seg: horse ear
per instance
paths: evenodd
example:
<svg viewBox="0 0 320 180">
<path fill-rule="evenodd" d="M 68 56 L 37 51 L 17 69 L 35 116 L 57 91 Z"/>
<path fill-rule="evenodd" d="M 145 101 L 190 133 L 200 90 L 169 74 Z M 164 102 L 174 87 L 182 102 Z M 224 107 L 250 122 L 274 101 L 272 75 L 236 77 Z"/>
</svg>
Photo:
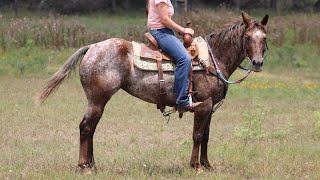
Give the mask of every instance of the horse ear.
<svg viewBox="0 0 320 180">
<path fill-rule="evenodd" d="M 244 24 L 248 27 L 249 26 L 251 22 L 251 18 L 247 13 L 243 12 L 242 13 L 242 17 Z"/>
<path fill-rule="evenodd" d="M 268 14 L 266 14 L 266 16 L 262 19 L 261 23 L 263 26 L 267 25 L 268 19 Z"/>
</svg>

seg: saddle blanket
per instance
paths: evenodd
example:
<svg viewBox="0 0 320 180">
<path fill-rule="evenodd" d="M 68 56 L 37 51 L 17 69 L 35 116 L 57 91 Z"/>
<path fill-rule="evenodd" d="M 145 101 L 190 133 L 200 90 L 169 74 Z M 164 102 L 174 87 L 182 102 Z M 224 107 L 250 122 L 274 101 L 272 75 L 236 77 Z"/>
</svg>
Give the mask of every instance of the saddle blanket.
<svg viewBox="0 0 320 180">
<path fill-rule="evenodd" d="M 132 42 L 134 53 L 134 64 L 138 69 L 148 71 L 158 71 L 157 65 L 157 61 L 155 60 L 143 59 L 140 57 L 141 51 L 141 44 L 137 42 L 133 41 Z M 193 39 L 193 43 L 194 42 L 198 45 L 199 51 L 199 59 L 202 61 L 208 66 L 210 65 L 208 47 L 205 41 L 202 37 L 198 37 Z M 166 60 L 162 61 L 162 67 L 163 71 L 174 71 L 175 67 L 173 61 L 164 61 Z M 199 64 L 200 65 L 193 65 L 193 71 L 197 71 L 206 70 L 203 66 Z"/>
</svg>

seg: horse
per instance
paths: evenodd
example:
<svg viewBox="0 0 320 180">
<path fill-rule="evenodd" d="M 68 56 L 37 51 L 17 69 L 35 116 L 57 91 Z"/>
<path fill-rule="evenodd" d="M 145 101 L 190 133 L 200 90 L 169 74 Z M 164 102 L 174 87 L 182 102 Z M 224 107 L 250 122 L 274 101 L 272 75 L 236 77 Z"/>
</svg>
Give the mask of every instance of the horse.
<svg viewBox="0 0 320 180">
<path fill-rule="evenodd" d="M 133 63 L 133 50 L 132 43 L 123 39 L 116 38 L 112 38 L 101 42 L 82 47 L 70 57 L 64 64 L 47 82 L 36 98 L 36 104 L 41 105 L 51 93 L 57 90 L 59 86 L 70 74 L 73 69 L 79 64 L 80 81 L 88 101 L 87 109 L 82 120 L 79 125 L 80 135 L 80 145 L 78 167 L 84 171 L 94 172 L 95 166 L 93 151 L 93 136 L 97 125 L 104 111 L 104 107 L 113 95 L 121 88 L 133 96 L 150 103 L 157 104 L 159 90 L 158 77 L 157 72 L 153 72 L 143 71 L 136 68 Z M 228 27 L 223 29 L 215 34 L 213 33 L 205 36 L 209 49 L 212 53 L 211 60 L 216 59 L 216 63 L 225 79 L 228 79 L 232 74 L 240 65 L 245 58 L 249 59 L 253 71 L 258 72 L 262 70 L 264 55 L 266 51 L 266 27 L 268 20 L 268 14 L 260 22 L 255 20 L 247 14 L 242 11 L 242 18 Z M 214 105 L 223 100 L 226 94 L 227 84 L 221 77 L 214 74 L 209 74 L 204 71 L 197 71 L 193 73 L 193 89 L 196 93 L 194 95 L 195 99 L 204 102 L 194 109 L 193 144 L 190 166 L 198 172 L 205 168 L 209 170 L 214 170 L 213 166 L 209 162 L 207 154 L 210 126 L 211 119 Z M 173 72 L 165 72 L 163 76 L 167 85 L 167 95 L 166 106 L 175 107 L 175 98 L 173 91 L 174 76 Z M 213 61 L 209 64 L 214 65 Z"/>
</svg>

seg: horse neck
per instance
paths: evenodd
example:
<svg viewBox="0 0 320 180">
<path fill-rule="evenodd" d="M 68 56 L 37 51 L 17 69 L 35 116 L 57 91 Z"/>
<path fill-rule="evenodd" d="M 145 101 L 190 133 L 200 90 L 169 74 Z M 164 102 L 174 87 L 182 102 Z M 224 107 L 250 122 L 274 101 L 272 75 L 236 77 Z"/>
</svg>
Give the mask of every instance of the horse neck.
<svg viewBox="0 0 320 180">
<path fill-rule="evenodd" d="M 227 34 L 222 35 L 223 32 L 212 36 L 217 36 L 215 37 L 211 37 L 209 41 L 209 43 L 211 47 L 214 54 L 216 60 L 217 60 L 219 68 L 220 68 L 226 78 L 229 78 L 232 74 L 246 57 L 246 54 L 244 50 L 243 36 L 245 29 L 242 27 L 237 27 L 241 29 L 240 30 L 239 32 L 237 28 L 231 28 L 232 30 L 226 35 Z M 232 31 L 238 31 L 233 33 Z M 218 37 L 223 37 L 223 39 L 222 39 Z"/>
</svg>

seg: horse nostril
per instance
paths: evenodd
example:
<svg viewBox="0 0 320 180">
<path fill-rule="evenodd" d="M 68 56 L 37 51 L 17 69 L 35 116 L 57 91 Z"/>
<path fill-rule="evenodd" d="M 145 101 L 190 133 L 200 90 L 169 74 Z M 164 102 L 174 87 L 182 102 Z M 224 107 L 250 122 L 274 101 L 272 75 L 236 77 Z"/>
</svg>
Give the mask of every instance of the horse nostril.
<svg viewBox="0 0 320 180">
<path fill-rule="evenodd" d="M 254 60 L 253 59 L 252 65 L 255 66 L 256 65 L 256 61 Z"/>
<path fill-rule="evenodd" d="M 261 65 L 262 67 L 264 63 L 264 62 L 262 60 Z"/>
</svg>

